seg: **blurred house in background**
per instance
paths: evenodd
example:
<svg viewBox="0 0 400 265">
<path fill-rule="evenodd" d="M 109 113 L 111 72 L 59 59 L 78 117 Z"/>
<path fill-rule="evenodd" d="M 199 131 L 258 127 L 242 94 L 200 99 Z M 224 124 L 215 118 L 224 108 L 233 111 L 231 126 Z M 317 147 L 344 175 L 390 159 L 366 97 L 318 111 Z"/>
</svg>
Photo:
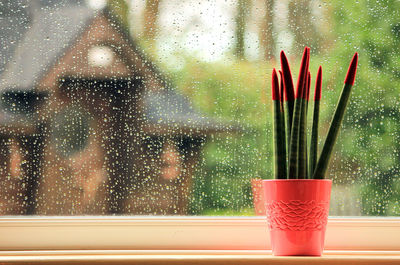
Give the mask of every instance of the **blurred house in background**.
<svg viewBox="0 0 400 265">
<path fill-rule="evenodd" d="M 190 103 L 173 89 L 152 62 L 142 54 L 129 34 L 119 23 L 108 9 L 93 10 L 76 1 L 62 1 L 56 6 L 53 1 L 32 1 L 24 8 L 21 2 L 10 1 L 3 8 L 1 23 L 1 74 L 0 89 L 2 97 L 0 115 L 0 214 L 5 215 L 34 214 L 40 215 L 125 214 L 186 214 L 194 170 L 198 161 L 201 146 L 208 134 L 227 130 L 221 124 L 201 115 L 191 108 Z"/>
</svg>

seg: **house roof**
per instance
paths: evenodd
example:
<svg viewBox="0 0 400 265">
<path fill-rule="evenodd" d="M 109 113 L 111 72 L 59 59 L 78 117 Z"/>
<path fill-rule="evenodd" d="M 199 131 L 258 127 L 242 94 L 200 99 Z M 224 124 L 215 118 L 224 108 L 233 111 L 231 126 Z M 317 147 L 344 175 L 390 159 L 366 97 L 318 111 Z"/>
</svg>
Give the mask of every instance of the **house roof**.
<svg viewBox="0 0 400 265">
<path fill-rule="evenodd" d="M 238 130 L 237 126 L 228 127 L 227 124 L 222 123 L 216 119 L 213 119 L 205 116 L 194 110 L 188 99 L 178 94 L 173 90 L 163 90 L 161 91 L 148 91 L 144 93 L 143 97 L 145 109 L 144 117 L 151 123 L 160 126 L 165 126 L 172 125 L 180 128 L 184 128 L 190 131 L 200 130 L 203 131 L 226 131 L 229 129 Z"/>
<path fill-rule="evenodd" d="M 70 6 L 62 8 L 56 8 L 37 11 L 33 18 L 31 25 L 19 42 L 8 63 L 1 78 L 0 91 L 9 90 L 31 90 L 37 85 L 36 83 L 48 70 L 63 53 L 76 39 L 85 28 L 95 15 L 94 11 L 86 7 L 85 6 Z"/>
<path fill-rule="evenodd" d="M 2 1 L 0 4 L 0 73 L 2 73 L 7 63 L 12 56 L 16 47 L 20 40 L 23 36 L 29 24 L 30 17 L 26 9 L 21 8 L 21 3 L 17 4 L 19 1 Z"/>
<path fill-rule="evenodd" d="M 15 29 L 12 18 L 0 15 L 0 29 L 6 33 L 0 36 L 0 40 L 3 45 L 2 62 L 8 62 L 5 67 L 0 62 L 0 94 L 9 91 L 34 91 L 37 84 L 54 64 L 77 39 L 98 13 L 102 13 L 110 19 L 114 19 L 110 12 L 107 8 L 101 11 L 95 11 L 78 2 L 70 2 L 74 4 L 51 5 L 44 8 L 31 9 L 32 16 L 23 15 L 27 20 L 19 19 L 22 21 Z M 152 64 L 151 60 L 145 60 L 150 68 L 157 76 L 161 76 L 162 83 L 166 89 L 160 91 L 146 90 L 143 99 L 144 114 L 149 123 L 166 126 L 181 127 L 214 131 L 225 131 L 229 129 L 218 121 L 206 117 L 195 111 L 188 100 L 171 88 L 156 66 Z M 145 58 L 127 31 L 120 27 L 120 31 L 130 43 L 140 57 Z M 119 23 L 113 20 L 114 25 Z M 4 70 L 1 74 L 2 66 Z"/>
</svg>

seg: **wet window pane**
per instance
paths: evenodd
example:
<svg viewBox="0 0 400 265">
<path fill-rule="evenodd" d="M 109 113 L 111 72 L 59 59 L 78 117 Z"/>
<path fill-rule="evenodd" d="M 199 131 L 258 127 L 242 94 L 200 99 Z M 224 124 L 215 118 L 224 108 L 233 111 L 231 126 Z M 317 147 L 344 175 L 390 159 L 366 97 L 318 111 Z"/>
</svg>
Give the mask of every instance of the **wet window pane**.
<svg viewBox="0 0 400 265">
<path fill-rule="evenodd" d="M 0 2 L 0 215 L 205 215 L 250 216 L 262 214 L 262 200 L 255 180 L 273 178 L 272 109 L 270 88 L 272 68 L 280 69 L 279 52 L 286 50 L 296 84 L 302 52 L 305 46 L 311 47 L 311 81 L 313 85 L 319 64 L 323 66 L 323 78 L 319 145 L 321 150 L 343 83 L 352 54 L 357 51 L 360 56 L 356 81 L 352 96 L 326 177 L 334 180 L 330 216 L 400 216 L 400 140 L 399 100 L 400 78 L 400 1 L 366 1 L 262 0 L 197 1 L 187 0 L 85 0 L 5 0 Z"/>
</svg>

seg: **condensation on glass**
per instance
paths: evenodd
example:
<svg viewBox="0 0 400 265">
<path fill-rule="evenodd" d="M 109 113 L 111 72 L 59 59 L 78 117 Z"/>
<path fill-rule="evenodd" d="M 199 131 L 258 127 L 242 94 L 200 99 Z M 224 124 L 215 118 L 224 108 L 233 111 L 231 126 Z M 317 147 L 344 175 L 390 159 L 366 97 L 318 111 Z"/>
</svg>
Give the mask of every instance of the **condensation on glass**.
<svg viewBox="0 0 400 265">
<path fill-rule="evenodd" d="M 354 3 L 338 0 L 327 3 L 309 0 L 262 1 L 254 0 L 207 1 L 149 0 L 135 1 L 113 0 L 4 0 L 0 4 L 0 215 L 255 215 L 252 179 L 272 177 L 272 124 L 270 106 L 270 77 L 273 67 L 279 68 L 279 53 L 283 48 L 289 56 L 293 74 L 296 79 L 302 48 L 311 46 L 311 71 L 315 74 L 319 65 L 323 66 L 324 74 L 320 137 L 321 146 L 338 97 L 350 57 L 356 50 L 360 55 L 360 65 L 353 95 L 327 177 L 334 180 L 330 215 L 400 215 L 399 103 L 397 99 L 400 85 L 400 29 L 398 1 L 358 1 Z"/>
</svg>

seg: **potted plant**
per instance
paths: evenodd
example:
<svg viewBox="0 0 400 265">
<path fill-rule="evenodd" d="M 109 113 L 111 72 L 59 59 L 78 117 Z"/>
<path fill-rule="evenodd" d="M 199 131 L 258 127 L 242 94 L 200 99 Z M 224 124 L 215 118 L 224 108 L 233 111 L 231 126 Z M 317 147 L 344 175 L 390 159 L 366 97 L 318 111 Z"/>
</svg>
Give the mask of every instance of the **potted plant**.
<svg viewBox="0 0 400 265">
<path fill-rule="evenodd" d="M 280 82 L 275 68 L 272 73 L 272 90 L 273 112 L 274 173 L 275 179 L 262 181 L 264 192 L 265 206 L 271 238 L 272 251 L 274 255 L 309 255 L 318 256 L 322 254 L 330 200 L 331 180 L 326 180 L 325 176 L 334 145 L 336 140 L 355 79 L 358 58 L 359 54 L 355 53 L 349 67 L 342 92 L 320 155 L 317 160 L 318 144 L 318 126 L 322 78 L 322 69 L 320 65 L 316 78 L 311 138 L 308 151 L 307 134 L 307 118 L 311 81 L 309 69 L 310 49 L 306 46 L 303 55 L 295 94 L 289 64 L 284 52 L 280 53 L 281 61 Z"/>
</svg>

